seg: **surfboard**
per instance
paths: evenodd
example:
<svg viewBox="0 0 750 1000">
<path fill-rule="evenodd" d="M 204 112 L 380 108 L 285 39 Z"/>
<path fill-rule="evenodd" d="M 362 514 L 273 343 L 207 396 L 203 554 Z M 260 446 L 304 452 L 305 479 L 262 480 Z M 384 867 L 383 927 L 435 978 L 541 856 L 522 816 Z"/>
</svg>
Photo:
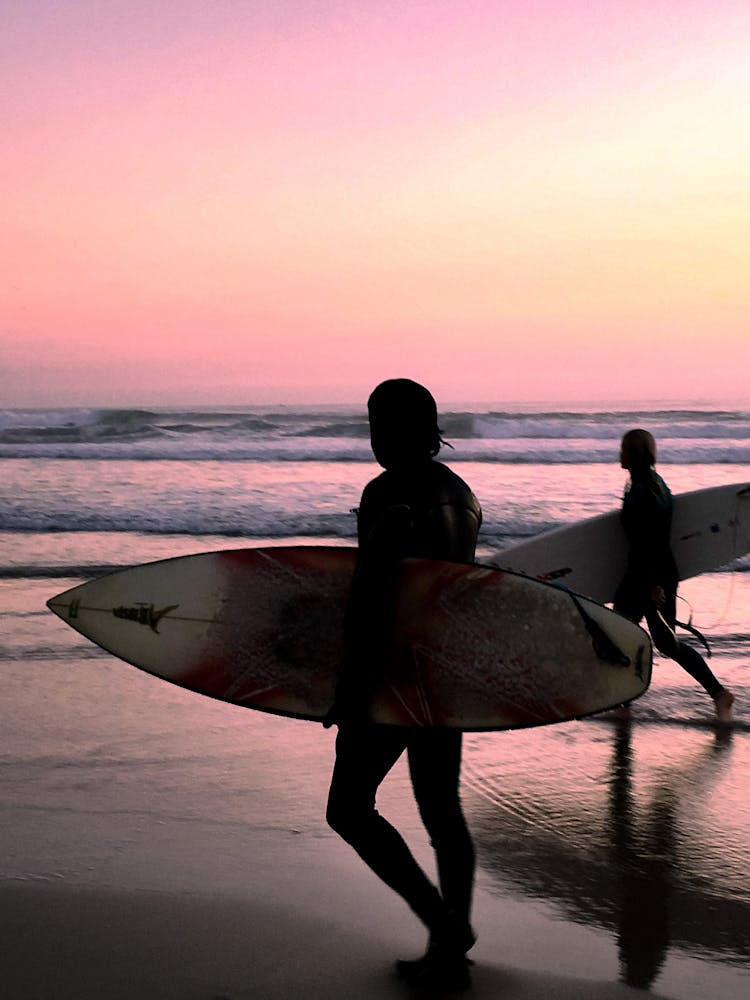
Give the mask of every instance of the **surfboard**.
<svg viewBox="0 0 750 1000">
<path fill-rule="evenodd" d="M 524 542 L 509 547 L 488 561 L 492 565 L 543 580 L 558 582 L 601 603 L 613 602 L 616 589 L 625 572 L 627 560 L 627 544 L 620 520 L 620 510 L 613 511 L 542 533 Z M 681 580 L 724 566 L 750 551 L 750 482 L 708 488 L 675 495 L 671 543 Z"/>
<path fill-rule="evenodd" d="M 357 551 L 350 547 L 284 546 L 217 551 L 148 563 L 91 580 L 50 599 L 46 605 L 66 623 L 114 655 L 150 673 L 198 693 L 259 710 L 307 720 L 322 720 L 333 703 L 337 674 L 342 657 L 342 622 Z M 485 566 L 411 559 L 402 563 L 392 645 L 372 702 L 371 718 L 378 723 L 412 726 L 436 725 L 469 730 L 511 729 L 563 721 L 610 708 L 643 694 L 651 679 L 652 649 L 647 633 L 618 614 L 560 588 Z"/>
</svg>

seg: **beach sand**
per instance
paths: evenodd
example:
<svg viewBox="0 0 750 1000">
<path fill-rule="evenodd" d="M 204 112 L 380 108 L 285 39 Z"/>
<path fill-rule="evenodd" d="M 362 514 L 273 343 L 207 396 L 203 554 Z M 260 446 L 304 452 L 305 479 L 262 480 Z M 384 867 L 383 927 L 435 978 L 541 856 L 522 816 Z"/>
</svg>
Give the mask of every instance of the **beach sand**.
<svg viewBox="0 0 750 1000">
<path fill-rule="evenodd" d="M 363 1000 L 410 995 L 390 968 L 390 953 L 397 954 L 400 922 L 374 934 L 348 922 L 345 911 L 334 916 L 336 893 L 327 891 L 292 906 L 270 901 L 95 890 L 74 890 L 51 887 L 5 886 L 2 893 L 3 995 L 10 1000 L 234 1000 L 248 998 L 328 1000 L 358 997 Z M 575 1000 L 636 997 L 643 994 L 620 984 L 515 970 L 511 959 L 487 959 L 487 945 L 478 949 L 471 996 L 531 1000 Z"/>
<path fill-rule="evenodd" d="M 323 814 L 335 733 L 322 728 L 236 709 L 194 696 L 109 660 L 70 661 L 65 668 L 40 660 L 16 663 L 6 676 L 3 767 L 0 771 L 0 996 L 5 1000 L 319 1000 L 411 997 L 392 969 L 396 957 L 414 957 L 424 949 L 425 934 L 411 913 L 325 825 Z M 492 734 L 471 744 L 465 755 L 466 798 L 479 853 L 473 921 L 478 933 L 470 997 L 510 1000 L 614 1000 L 645 995 L 622 983 L 616 932 L 590 900 L 612 900 L 619 890 L 616 858 L 577 863 L 587 824 L 598 815 L 587 798 L 603 799 L 617 764 L 611 726 L 593 724 L 586 730 L 548 728 L 523 734 Z M 733 789 L 739 797 L 747 770 L 745 734 L 733 746 L 716 750 L 711 732 L 688 727 L 671 736 L 676 756 L 675 781 L 663 772 L 658 787 L 669 789 L 669 803 L 690 806 L 699 787 L 705 851 L 729 845 L 718 857 L 737 862 L 733 900 L 698 894 L 700 921 L 732 934 L 729 963 L 686 949 L 678 927 L 664 956 L 644 920 L 658 895 L 639 890 L 635 965 L 658 959 L 650 997 L 666 1000 L 742 1000 L 750 994 L 750 963 L 741 967 L 742 942 L 748 940 L 744 885 L 746 827 L 738 797 L 732 826 L 711 834 L 718 822 L 708 807 Z M 405 764 L 400 761 L 382 788 L 382 811 L 392 816 L 429 872 L 433 857 L 411 798 Z M 634 729 L 635 768 L 633 797 L 653 799 L 637 765 L 662 730 L 648 726 Z M 693 869 L 681 846 L 664 871 Z M 555 815 L 551 850 L 544 817 Z M 683 894 L 664 904 L 675 907 L 695 897 Z M 546 875 L 540 888 L 529 881 L 534 871 Z M 509 870 L 528 874 L 509 884 Z M 575 771 L 576 754 L 588 762 Z"/>
<path fill-rule="evenodd" d="M 2 947 L 2 996 L 12 1000 L 274 1000 L 304 997 L 308 1000 L 367 999 L 413 996 L 393 973 L 392 959 L 405 951 L 404 941 L 417 944 L 410 916 L 385 902 L 377 892 L 360 893 L 341 888 L 341 870 L 317 866 L 291 899 L 287 890 L 280 894 L 271 869 L 267 869 L 264 884 L 256 883 L 254 897 L 249 897 L 4 883 L 0 900 Z M 488 930 L 476 948 L 473 984 L 466 996 L 523 1000 L 601 1000 L 643 996 L 642 992 L 615 982 L 531 971 L 513 966 L 513 950 L 499 933 Z M 555 941 L 545 940 L 545 967 L 554 962 Z"/>
<path fill-rule="evenodd" d="M 393 973 L 393 959 L 418 954 L 424 943 L 422 930 L 402 902 L 375 878 L 345 844 L 323 835 L 257 829 L 249 839 L 239 826 L 122 814 L 120 818 L 83 810 L 28 808 L 3 809 L 5 822 L 0 840 L 17 875 L 0 882 L 1 995 L 8 1000 L 261 1000 L 409 997 L 412 993 Z M 592 948 L 580 930 L 564 920 L 551 921 L 532 905 L 477 889 L 474 918 L 480 937 L 474 951 L 473 986 L 466 996 L 514 1000 L 615 1000 L 644 995 L 618 982 L 614 955 L 603 962 L 600 947 Z M 683 995 L 656 991 L 652 998 Z"/>
</svg>

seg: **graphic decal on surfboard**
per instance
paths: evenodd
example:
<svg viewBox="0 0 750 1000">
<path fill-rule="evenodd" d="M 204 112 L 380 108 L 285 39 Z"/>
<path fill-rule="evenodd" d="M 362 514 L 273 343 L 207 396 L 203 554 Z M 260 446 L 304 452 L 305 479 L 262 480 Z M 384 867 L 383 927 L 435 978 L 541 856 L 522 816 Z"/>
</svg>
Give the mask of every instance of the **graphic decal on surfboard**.
<svg viewBox="0 0 750 1000">
<path fill-rule="evenodd" d="M 141 625 L 148 625 L 154 632 L 159 633 L 158 625 L 163 617 L 178 608 L 178 604 L 168 605 L 157 610 L 153 603 L 139 602 L 131 606 L 120 605 L 112 609 L 112 614 L 117 618 L 133 621 Z"/>
</svg>

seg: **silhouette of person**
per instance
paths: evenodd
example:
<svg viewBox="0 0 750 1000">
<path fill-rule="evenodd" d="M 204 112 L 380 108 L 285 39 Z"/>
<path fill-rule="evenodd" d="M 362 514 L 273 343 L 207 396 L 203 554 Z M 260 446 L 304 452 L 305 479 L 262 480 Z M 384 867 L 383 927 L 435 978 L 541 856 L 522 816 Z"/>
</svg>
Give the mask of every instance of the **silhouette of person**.
<svg viewBox="0 0 750 1000">
<path fill-rule="evenodd" d="M 625 574 L 616 591 L 614 609 L 637 623 L 645 618 L 654 643 L 659 652 L 678 663 L 702 686 L 714 701 L 717 718 L 721 721 L 730 721 L 734 696 L 716 678 L 699 652 L 691 646 L 678 640 L 675 634 L 677 592 L 679 576 L 670 544 L 670 536 L 673 508 L 672 493 L 656 470 L 656 441 L 649 431 L 638 428 L 629 430 L 621 439 L 620 465 L 630 473 L 630 480 L 623 499 L 621 518 L 628 542 L 628 561 Z"/>
<path fill-rule="evenodd" d="M 372 451 L 384 471 L 365 486 L 358 511 L 358 554 L 344 626 L 344 661 L 327 725 L 338 724 L 336 756 L 327 805 L 327 822 L 386 884 L 400 894 L 429 932 L 428 949 L 421 958 L 396 962 L 397 973 L 416 987 L 464 988 L 470 983 L 467 953 L 476 940 L 470 920 L 475 861 L 474 846 L 463 814 L 459 791 L 462 739 L 459 729 L 395 726 L 372 723 L 368 717 L 369 698 L 386 658 L 401 559 L 411 556 L 461 562 L 473 562 L 482 508 L 467 484 L 436 458 L 442 444 L 435 400 L 426 388 L 408 379 L 391 379 L 378 385 L 367 400 Z M 375 810 L 377 789 L 403 752 L 407 752 L 412 789 L 436 857 L 439 888 L 425 874 L 398 831 Z"/>
</svg>

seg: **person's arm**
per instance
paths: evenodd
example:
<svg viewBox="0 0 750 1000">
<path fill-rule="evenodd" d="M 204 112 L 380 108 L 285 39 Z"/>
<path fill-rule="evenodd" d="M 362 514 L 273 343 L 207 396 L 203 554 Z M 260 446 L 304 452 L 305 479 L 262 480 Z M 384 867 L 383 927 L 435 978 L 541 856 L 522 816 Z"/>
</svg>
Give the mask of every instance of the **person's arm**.
<svg viewBox="0 0 750 1000">
<path fill-rule="evenodd" d="M 390 652 L 401 559 L 409 553 L 413 528 L 412 512 L 407 505 L 396 505 L 387 509 L 377 518 L 366 538 L 362 539 L 344 618 L 344 652 L 336 689 L 335 702 L 323 723 L 327 727 L 335 723 L 365 719 L 368 714 L 372 694 L 385 658 Z"/>
</svg>

